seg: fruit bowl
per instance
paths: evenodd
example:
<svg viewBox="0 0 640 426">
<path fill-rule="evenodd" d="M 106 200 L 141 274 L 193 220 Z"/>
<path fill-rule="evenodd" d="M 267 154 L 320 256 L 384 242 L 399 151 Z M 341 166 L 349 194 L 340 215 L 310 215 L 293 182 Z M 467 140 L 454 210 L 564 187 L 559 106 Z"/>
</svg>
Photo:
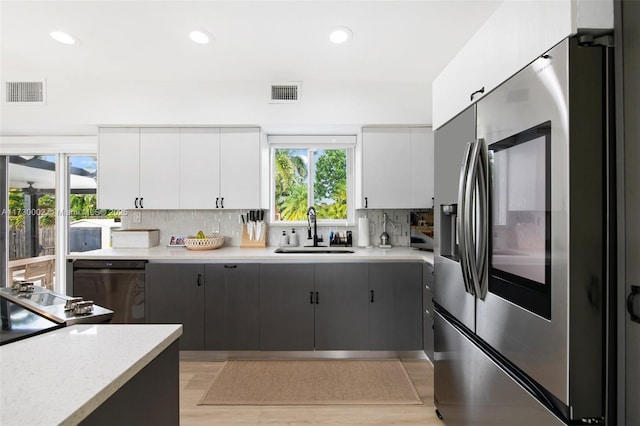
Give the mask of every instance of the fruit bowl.
<svg viewBox="0 0 640 426">
<path fill-rule="evenodd" d="M 187 249 L 192 250 L 207 250 L 216 249 L 220 247 L 224 244 L 224 236 L 218 235 L 212 235 L 201 238 L 197 238 L 192 236 L 184 238 L 184 242 Z"/>
</svg>

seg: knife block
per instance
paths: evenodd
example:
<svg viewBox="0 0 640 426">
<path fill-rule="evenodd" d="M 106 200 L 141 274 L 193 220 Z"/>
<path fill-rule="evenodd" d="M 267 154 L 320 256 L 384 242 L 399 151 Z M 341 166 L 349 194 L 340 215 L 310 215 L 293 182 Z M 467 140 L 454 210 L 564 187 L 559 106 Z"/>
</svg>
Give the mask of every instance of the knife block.
<svg viewBox="0 0 640 426">
<path fill-rule="evenodd" d="M 266 247 L 266 237 L 268 230 L 266 223 L 262 223 L 262 234 L 259 240 L 255 240 L 250 239 L 245 225 L 242 226 L 242 231 L 241 238 L 242 236 L 240 247 L 243 248 L 262 248 Z"/>
</svg>

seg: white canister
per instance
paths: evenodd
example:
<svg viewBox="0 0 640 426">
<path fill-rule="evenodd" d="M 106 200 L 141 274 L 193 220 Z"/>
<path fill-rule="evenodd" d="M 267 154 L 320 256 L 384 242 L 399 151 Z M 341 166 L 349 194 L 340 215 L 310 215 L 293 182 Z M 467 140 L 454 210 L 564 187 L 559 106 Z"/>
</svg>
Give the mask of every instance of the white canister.
<svg viewBox="0 0 640 426">
<path fill-rule="evenodd" d="M 366 216 L 359 219 L 358 224 L 358 247 L 369 247 L 370 245 L 369 224 L 369 220 Z"/>
</svg>

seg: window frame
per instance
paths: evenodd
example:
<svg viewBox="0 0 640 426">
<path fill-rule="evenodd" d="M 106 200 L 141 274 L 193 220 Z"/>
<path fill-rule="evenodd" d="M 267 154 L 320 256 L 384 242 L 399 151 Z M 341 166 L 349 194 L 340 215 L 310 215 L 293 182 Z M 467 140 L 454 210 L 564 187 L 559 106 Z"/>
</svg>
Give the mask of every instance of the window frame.
<svg viewBox="0 0 640 426">
<path fill-rule="evenodd" d="M 306 220 L 288 221 L 276 220 L 275 189 L 275 154 L 277 149 L 290 149 L 305 150 L 311 155 L 318 150 L 338 150 L 342 149 L 346 151 L 347 201 L 347 219 L 317 219 L 318 226 L 352 226 L 355 222 L 355 178 L 356 135 L 304 135 L 300 136 L 290 135 L 268 135 L 270 163 L 269 184 L 269 222 L 271 226 L 280 226 L 291 227 L 308 225 Z M 313 205 L 314 195 L 314 181 L 310 178 L 308 184 L 307 206 Z M 309 161 L 309 176 L 315 176 L 313 161 Z"/>
</svg>

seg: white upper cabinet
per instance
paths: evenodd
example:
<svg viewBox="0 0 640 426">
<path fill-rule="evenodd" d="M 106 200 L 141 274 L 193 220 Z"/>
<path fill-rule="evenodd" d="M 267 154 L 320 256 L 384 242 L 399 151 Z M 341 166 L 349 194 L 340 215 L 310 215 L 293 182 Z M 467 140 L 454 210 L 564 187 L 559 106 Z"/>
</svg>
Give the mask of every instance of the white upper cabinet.
<svg viewBox="0 0 640 426">
<path fill-rule="evenodd" d="M 219 205 L 220 167 L 220 128 L 180 128 L 180 209 L 216 209 L 216 197 Z"/>
<path fill-rule="evenodd" d="M 433 188 L 433 136 L 430 128 L 418 128 L 402 127 L 382 128 L 373 127 L 362 129 L 362 161 L 363 174 L 361 207 L 374 209 L 393 208 L 426 208 L 432 206 Z"/>
<path fill-rule="evenodd" d="M 134 208 L 139 201 L 139 148 L 140 130 L 136 128 L 101 128 L 99 134 L 98 157 L 99 164 L 97 186 L 98 209 L 119 209 Z"/>
<path fill-rule="evenodd" d="M 363 202 L 362 207 L 375 209 L 386 208 L 409 208 L 410 198 L 407 191 L 411 175 L 409 166 L 411 137 L 410 128 L 363 128 L 362 136 L 363 180 Z"/>
<path fill-rule="evenodd" d="M 260 206 L 260 136 L 258 128 L 101 128 L 99 141 L 98 200 L 100 208 L 118 208 L 177 209 L 256 208 Z"/>
<path fill-rule="evenodd" d="M 220 206 L 224 208 L 237 209 L 260 207 L 260 187 L 261 183 L 260 164 L 260 133 L 258 128 L 222 128 L 220 134 Z"/>
<path fill-rule="evenodd" d="M 155 128 L 101 128 L 99 136 L 98 161 L 98 208 L 119 209 L 142 208 L 156 209 L 163 208 L 178 208 L 179 139 L 177 129 Z"/>
<path fill-rule="evenodd" d="M 434 135 L 430 128 L 423 127 L 421 128 L 411 128 L 411 145 L 410 162 L 411 178 L 410 182 L 411 208 L 429 208 L 433 207 L 434 188 Z"/>
<path fill-rule="evenodd" d="M 140 176 L 140 206 L 149 209 L 177 209 L 179 205 L 179 192 L 180 142 L 178 129 L 172 128 L 140 128 L 140 160 L 139 164 Z"/>
<path fill-rule="evenodd" d="M 565 38 L 579 33 L 583 30 L 594 33 L 604 32 L 613 28 L 613 0 L 573 0 L 539 1 L 524 0 L 515 2 L 504 2 L 443 70 L 433 83 L 433 128 L 437 129 L 472 104 L 532 62 Z"/>
<path fill-rule="evenodd" d="M 180 132 L 181 151 L 180 156 L 180 209 L 238 209 L 259 207 L 260 187 L 260 137 L 258 128 L 182 128 Z"/>
</svg>

